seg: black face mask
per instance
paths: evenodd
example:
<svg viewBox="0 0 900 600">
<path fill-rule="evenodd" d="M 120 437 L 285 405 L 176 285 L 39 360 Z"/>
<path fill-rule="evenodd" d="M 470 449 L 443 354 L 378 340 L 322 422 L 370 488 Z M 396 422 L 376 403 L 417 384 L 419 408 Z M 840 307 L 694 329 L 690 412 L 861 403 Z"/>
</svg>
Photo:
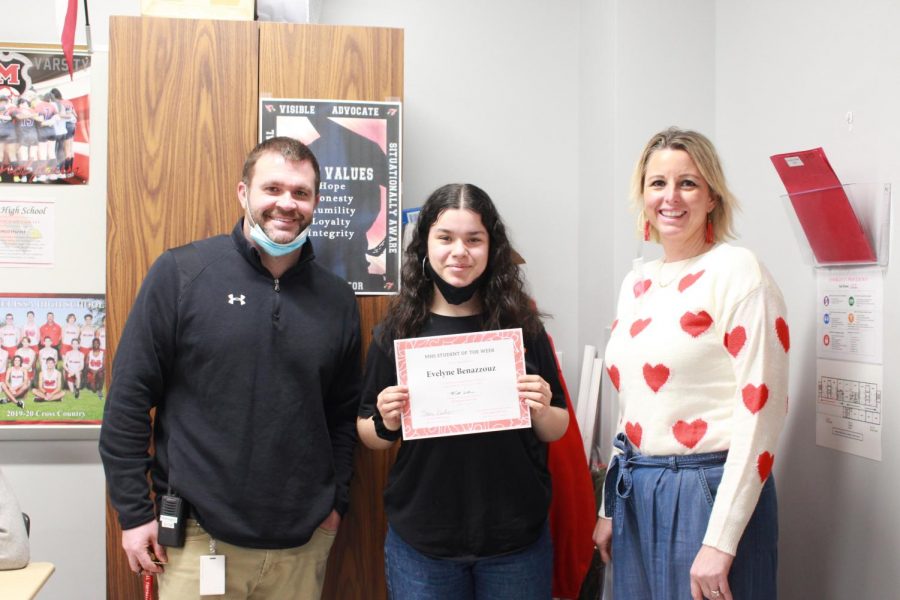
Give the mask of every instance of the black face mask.
<svg viewBox="0 0 900 600">
<path fill-rule="evenodd" d="M 423 261 L 424 274 L 436 284 L 441 294 L 448 303 L 452 305 L 460 305 L 471 299 L 481 286 L 487 275 L 487 269 L 469 285 L 462 287 L 457 287 L 450 284 L 441 278 L 432 268 L 426 257 Z"/>
</svg>

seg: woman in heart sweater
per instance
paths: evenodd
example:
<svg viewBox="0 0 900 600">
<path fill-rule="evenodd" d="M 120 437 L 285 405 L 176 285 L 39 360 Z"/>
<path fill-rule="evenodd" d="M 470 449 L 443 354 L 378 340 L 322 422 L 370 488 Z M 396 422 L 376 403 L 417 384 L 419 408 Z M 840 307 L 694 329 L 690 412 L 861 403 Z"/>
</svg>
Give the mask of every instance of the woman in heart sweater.
<svg viewBox="0 0 900 600">
<path fill-rule="evenodd" d="M 606 479 L 604 503 L 593 537 L 605 561 L 612 557 L 616 598 L 746 600 L 776 598 L 777 510 L 772 468 L 787 406 L 789 334 L 782 295 L 770 275 L 751 252 L 722 242 L 732 236 L 732 218 L 737 202 L 727 188 L 720 161 L 710 141 L 699 133 L 671 128 L 653 136 L 643 151 L 632 178 L 632 196 L 641 213 L 640 226 L 645 238 L 662 244 L 664 258 L 636 267 L 624 280 L 606 354 L 608 375 L 619 393 L 620 413 L 614 452 Z"/>
</svg>

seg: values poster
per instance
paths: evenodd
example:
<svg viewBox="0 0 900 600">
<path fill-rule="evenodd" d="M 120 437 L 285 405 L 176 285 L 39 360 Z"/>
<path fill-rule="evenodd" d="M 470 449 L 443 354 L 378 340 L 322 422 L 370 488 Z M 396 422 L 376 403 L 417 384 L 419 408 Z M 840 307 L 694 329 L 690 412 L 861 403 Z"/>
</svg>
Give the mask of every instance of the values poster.
<svg viewBox="0 0 900 600">
<path fill-rule="evenodd" d="M 392 294 L 398 292 L 400 259 L 401 103 L 391 103 L 296 99 L 261 99 L 260 104 L 260 139 L 264 140 L 277 136 L 290 136 L 307 144 L 316 156 L 321 170 L 320 199 L 309 234 L 319 262 L 346 280 L 358 294 Z"/>
<path fill-rule="evenodd" d="M 70 78 L 64 55 L 60 52 L 48 52 L 0 47 L 0 183 L 85 184 L 89 178 L 90 131 L 90 54 L 74 54 L 74 76 Z"/>
<path fill-rule="evenodd" d="M 106 360 L 105 297 L 101 295 L 82 294 L 62 295 L 36 294 L 2 294 L 0 301 L 0 426 L 37 425 L 99 425 L 102 418 L 105 389 Z"/>
</svg>

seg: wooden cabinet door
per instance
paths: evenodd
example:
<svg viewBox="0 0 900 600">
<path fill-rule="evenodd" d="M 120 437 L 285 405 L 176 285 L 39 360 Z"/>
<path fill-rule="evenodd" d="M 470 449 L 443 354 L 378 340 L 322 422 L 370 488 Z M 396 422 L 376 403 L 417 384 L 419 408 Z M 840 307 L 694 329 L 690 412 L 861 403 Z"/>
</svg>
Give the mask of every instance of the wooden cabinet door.
<svg viewBox="0 0 900 600">
<path fill-rule="evenodd" d="M 150 265 L 166 249 L 230 230 L 241 214 L 236 192 L 244 158 L 257 140 L 258 27 L 252 22 L 123 17 L 110 17 L 109 123 L 107 235 L 107 296 L 108 358 L 114 361 L 117 342 L 134 299 Z M 121 544 L 121 534 L 116 515 L 107 503 L 107 597 L 114 600 L 143 599 L 140 578 L 130 571 Z"/>
</svg>

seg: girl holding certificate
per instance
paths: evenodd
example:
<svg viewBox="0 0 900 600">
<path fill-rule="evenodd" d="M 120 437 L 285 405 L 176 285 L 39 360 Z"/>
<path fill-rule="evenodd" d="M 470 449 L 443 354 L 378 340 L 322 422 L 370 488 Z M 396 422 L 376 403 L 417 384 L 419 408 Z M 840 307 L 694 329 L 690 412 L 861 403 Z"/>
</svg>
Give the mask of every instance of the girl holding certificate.
<svg viewBox="0 0 900 600">
<path fill-rule="evenodd" d="M 527 374 L 518 378 L 518 396 L 530 408 L 532 427 L 402 441 L 384 493 L 389 527 L 385 545 L 385 571 L 390 597 L 395 600 L 431 598 L 545 600 L 551 598 L 552 548 L 547 521 L 551 490 L 550 476 L 546 465 L 547 442 L 560 438 L 567 428 L 568 418 L 553 351 L 532 301 L 527 294 L 503 224 L 490 197 L 472 184 L 450 184 L 437 189 L 424 204 L 404 257 L 401 294 L 395 299 L 385 320 L 377 327 L 368 355 L 358 425 L 361 440 L 372 449 L 389 449 L 401 438 L 401 414 L 410 400 L 408 387 L 397 385 L 393 340 L 514 328 L 523 329 Z"/>
<path fill-rule="evenodd" d="M 684 598 L 722 600 L 776 599 L 777 535 L 777 505 L 771 470 L 787 408 L 789 335 L 782 295 L 770 275 L 751 252 L 722 242 L 732 235 L 732 218 L 737 203 L 726 185 L 722 168 L 712 143 L 699 133 L 671 128 L 652 137 L 639 159 L 632 180 L 632 198 L 641 213 L 640 226 L 645 239 L 660 242 L 664 258 L 636 267 L 624 280 L 605 358 L 610 379 L 619 392 L 620 421 L 604 489 L 604 506 L 593 536 L 604 560 L 613 559 L 614 597 L 657 599 Z"/>
</svg>

